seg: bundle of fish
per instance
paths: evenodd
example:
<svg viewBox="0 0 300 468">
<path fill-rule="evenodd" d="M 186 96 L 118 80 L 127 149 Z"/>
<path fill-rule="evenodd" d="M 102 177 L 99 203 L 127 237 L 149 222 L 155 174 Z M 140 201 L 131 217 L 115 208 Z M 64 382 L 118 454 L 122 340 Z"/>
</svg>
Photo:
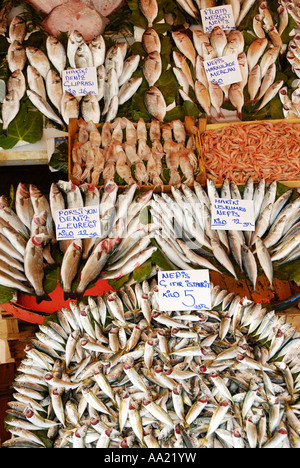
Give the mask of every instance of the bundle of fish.
<svg viewBox="0 0 300 468">
<path fill-rule="evenodd" d="M 184 125 L 181 121 L 174 121 L 170 124 L 161 125 L 158 120 L 153 120 L 148 128 L 142 118 L 136 126 L 126 118 L 118 118 L 113 123 L 107 122 L 98 130 L 94 122 L 80 122 L 78 135 L 75 135 L 75 140 L 72 150 L 72 166 L 71 171 L 73 180 L 80 183 L 86 182 L 98 186 L 100 180 L 104 184 L 111 180 L 115 180 L 115 176 L 119 176 L 123 182 L 128 185 L 132 184 L 162 186 L 169 183 L 173 185 L 180 184 L 182 180 L 189 184 L 193 184 L 196 175 L 199 171 L 199 164 L 195 153 L 196 149 L 195 135 L 188 135 Z M 170 174 L 167 181 L 164 175 L 164 169 L 168 170 Z"/>
<path fill-rule="evenodd" d="M 279 94 L 283 107 L 284 118 L 300 118 L 300 101 L 299 97 L 300 93 L 300 53 L 300 34 L 296 34 L 290 42 L 288 48 L 287 52 L 286 57 L 298 79 L 297 81 L 297 85 L 291 93 L 286 85 L 282 88 Z"/>
<path fill-rule="evenodd" d="M 164 97 L 161 91 L 156 85 L 163 71 L 163 67 L 161 55 L 161 42 L 158 34 L 153 27 L 153 21 L 157 18 L 159 10 L 157 0 L 139 0 L 139 7 L 147 21 L 147 27 L 142 38 L 142 45 L 147 55 L 146 56 L 143 63 L 143 71 L 145 79 L 148 83 L 149 87 L 145 94 L 145 104 L 148 111 L 151 116 L 161 122 L 163 122 L 167 111 L 167 105 Z"/>
<path fill-rule="evenodd" d="M 73 296 L 72 283 L 79 275 L 79 281 L 76 291 L 76 296 L 82 296 L 93 281 L 98 279 L 104 267 L 114 253 L 118 252 L 119 266 L 122 262 L 121 276 L 126 275 L 136 269 L 150 258 L 152 253 L 158 249 L 150 245 L 149 235 L 154 227 L 140 223 L 140 213 L 147 206 L 152 195 L 152 190 L 136 196 L 137 184 L 131 185 L 122 193 L 118 194 L 118 186 L 113 182 L 108 181 L 102 192 L 88 183 L 78 187 L 69 182 L 52 183 L 49 199 L 36 187 L 32 185 L 28 189 L 23 183 L 19 184 L 16 195 L 16 212 L 10 208 L 5 197 L 1 197 L 0 212 L 0 285 L 29 294 L 34 294 L 38 303 L 52 300 L 45 290 L 46 269 L 60 268 L 60 277 L 66 300 Z M 101 232 L 101 236 L 93 239 L 64 240 L 57 242 L 55 233 L 59 210 L 99 205 Z M 60 265 L 54 259 L 57 245 L 64 256 Z M 81 259 L 84 266 L 80 271 Z M 140 237 L 137 241 L 137 233 Z"/>
<path fill-rule="evenodd" d="M 108 181 L 102 192 L 88 184 L 78 187 L 69 182 L 62 181 L 52 185 L 50 196 L 50 202 L 54 220 L 56 225 L 55 213 L 59 210 L 85 206 L 99 206 L 101 227 L 101 237 L 89 239 L 70 241 L 60 241 L 59 246 L 64 255 L 61 267 L 61 282 L 66 298 L 74 296 L 72 289 L 73 280 L 79 275 L 79 282 L 75 292 L 76 297 L 83 296 L 87 288 L 91 283 L 99 278 L 103 270 L 114 254 L 118 253 L 118 264 L 113 264 L 118 270 L 116 274 L 122 277 L 132 272 L 148 260 L 158 248 L 150 245 L 150 235 L 155 226 L 142 224 L 140 220 L 141 211 L 148 205 L 152 195 L 152 190 L 136 196 L 137 185 L 133 184 L 118 194 L 118 186 L 113 182 Z M 79 270 L 81 258 L 83 262 L 83 269 Z"/>
<path fill-rule="evenodd" d="M 254 40 L 245 54 L 245 42 L 243 32 L 238 30 L 226 31 L 216 26 L 210 34 L 205 34 L 199 25 L 190 26 L 192 39 L 188 33 L 179 31 L 171 33 L 176 46 L 181 53 L 174 52 L 173 55 L 176 66 L 173 70 L 181 87 L 180 93 L 183 100 L 193 101 L 189 96 L 190 86 L 193 90 L 197 100 L 209 119 L 212 119 L 212 111 L 215 111 L 218 119 L 223 118 L 222 105 L 229 100 L 238 113 L 238 117 L 242 120 L 242 110 L 246 103 L 244 90 L 247 86 L 251 104 L 255 104 L 260 101 L 260 105 L 255 108 L 255 112 L 260 111 L 275 97 L 283 86 L 283 81 L 279 80 L 275 82 L 276 74 L 276 62 L 283 47 L 281 36 L 287 25 L 281 20 L 279 29 L 275 27 L 273 18 L 265 2 L 261 2 L 259 7 L 260 15 L 256 17 L 254 30 L 259 39 Z M 209 82 L 204 67 L 203 62 L 232 54 L 237 55 L 242 77 L 241 82 L 226 86 L 222 86 L 215 82 Z M 195 80 L 185 57 L 193 65 Z"/>
<path fill-rule="evenodd" d="M 264 179 L 255 186 L 251 177 L 247 182 L 242 193 L 234 182 L 225 180 L 219 193 L 212 181 L 208 178 L 207 191 L 195 181 L 194 190 L 182 184 L 182 190 L 172 186 L 173 198 L 167 194 L 153 195 L 154 199 L 151 204 L 151 211 L 153 223 L 160 228 L 154 232 L 153 236 L 162 251 L 175 266 L 182 270 L 190 269 L 191 265 L 195 268 L 206 268 L 220 272 L 216 264 L 220 265 L 235 278 L 239 278 L 235 266 L 239 267 L 240 272 L 245 272 L 253 286 L 253 291 L 256 291 L 259 267 L 263 270 L 273 288 L 274 265 L 282 265 L 299 259 L 300 254 L 299 241 L 300 198 L 295 196 L 292 188 L 277 198 L 277 182 L 273 182 L 268 187 Z M 253 200 L 255 213 L 255 232 L 213 230 L 211 208 L 214 200 L 220 198 Z M 213 259 L 219 263 L 212 263 Z"/>
<path fill-rule="evenodd" d="M 183 99 L 193 101 L 189 96 L 190 87 L 194 90 L 197 100 L 209 119 L 213 119 L 212 110 L 216 113 L 218 119 L 224 117 L 222 110 L 224 103 L 229 100 L 237 112 L 238 116 L 241 120 L 244 105 L 246 104 L 244 90 L 247 85 L 251 103 L 256 103 L 261 100 L 260 106 L 255 109 L 256 113 L 266 106 L 278 93 L 283 86 L 283 81 L 275 81 L 276 73 L 276 62 L 280 52 L 280 46 L 270 46 L 267 38 L 255 40 L 248 48 L 247 55 L 244 51 L 245 45 L 243 33 L 237 29 L 227 33 L 219 27 L 215 27 L 210 35 L 203 33 L 200 26 L 191 26 L 193 41 L 187 33 L 181 31 L 172 33 L 176 45 L 182 54 L 178 54 L 175 50 L 173 55 L 176 66 L 174 72 L 181 87 L 180 94 Z M 230 85 L 222 86 L 216 82 L 208 81 L 203 62 L 232 54 L 237 55 L 243 81 Z M 193 64 L 196 80 L 194 81 L 189 65 L 185 61 L 184 56 Z"/>
<path fill-rule="evenodd" d="M 300 16 L 299 3 L 295 2 L 295 0 L 279 0 L 280 4 L 287 9 L 289 15 L 290 14 L 294 20 L 296 24 L 296 27 L 299 28 L 300 26 Z"/>
<path fill-rule="evenodd" d="M 120 293 L 111 292 L 101 297 L 87 297 L 88 304 L 71 302 L 70 309 L 65 308 L 43 325 L 25 349 L 26 357 L 22 362 L 12 385 L 14 392 L 5 422 L 12 438 L 3 444 L 4 448 L 28 447 L 35 448 L 157 448 L 299 448 L 300 425 L 299 416 L 299 335 L 284 316 L 279 316 L 258 304 L 211 285 L 212 311 L 158 313 L 158 287 L 155 277 L 150 283 L 146 282 L 124 287 Z"/>
<path fill-rule="evenodd" d="M 7 131 L 9 125 L 19 113 L 21 101 L 26 93 L 32 103 L 45 117 L 63 127 L 69 124 L 70 118 L 77 118 L 81 115 L 87 121 L 100 122 L 101 116 L 105 116 L 106 121 L 111 121 L 116 117 L 119 107 L 132 97 L 141 85 L 143 78 L 131 78 L 139 65 L 140 55 L 127 57 L 127 43 L 119 43 L 107 50 L 104 38 L 100 35 L 88 44 L 79 32 L 73 31 L 69 36 L 67 51 L 57 38 L 48 35 L 46 46 L 46 53 L 36 47 L 23 47 L 23 42 L 27 34 L 26 22 L 20 17 L 15 17 L 12 22 L 9 29 L 9 38 L 10 44 L 7 56 L 8 67 L 11 74 L 8 79 L 7 88 L 8 93 L 2 105 L 3 132 Z M 97 67 L 98 95 L 90 93 L 83 97 L 75 97 L 71 93 L 63 91 L 62 76 L 63 71 L 67 69 Z M 101 103 L 103 99 L 104 105 L 101 111 Z M 26 67 L 27 81 L 24 73 Z"/>
</svg>

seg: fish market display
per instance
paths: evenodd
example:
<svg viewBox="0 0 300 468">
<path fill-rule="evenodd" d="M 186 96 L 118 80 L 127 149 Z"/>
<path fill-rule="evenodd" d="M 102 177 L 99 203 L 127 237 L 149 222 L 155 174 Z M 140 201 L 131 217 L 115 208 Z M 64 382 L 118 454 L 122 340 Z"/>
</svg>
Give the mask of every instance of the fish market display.
<svg viewBox="0 0 300 468">
<path fill-rule="evenodd" d="M 300 26 L 300 17 L 299 4 L 294 1 L 296 0 L 285 0 L 287 1 L 280 2 L 286 9 L 289 15 L 291 15 L 294 20 L 296 24 L 296 27 L 299 28 Z"/>
<path fill-rule="evenodd" d="M 77 183 L 91 183 L 95 186 L 102 185 L 111 180 L 119 181 L 119 185 L 128 185 L 132 184 L 162 186 L 166 184 L 176 185 L 184 181 L 190 186 L 199 172 L 196 151 L 195 135 L 188 135 L 184 124 L 180 121 L 174 121 L 170 124 L 161 125 L 159 121 L 153 119 L 150 125 L 146 125 L 142 118 L 136 125 L 125 118 L 119 118 L 113 123 L 106 123 L 98 130 L 93 122 L 87 123 L 83 121 L 79 123 L 79 132 L 75 135 L 72 150 L 72 156 L 71 177 Z"/>
<path fill-rule="evenodd" d="M 299 126 L 295 123 L 291 124 L 286 122 L 278 124 L 265 121 L 260 123 L 242 124 L 237 126 L 233 125 L 215 130 L 209 130 L 201 135 L 201 141 L 207 174 L 219 184 L 227 177 L 237 183 L 245 183 L 250 175 L 257 183 L 262 177 L 269 181 L 300 180 Z"/>
<path fill-rule="evenodd" d="M 102 297 L 88 297 L 86 302 L 74 303 L 53 315 L 46 325 L 41 325 L 35 337 L 25 348 L 26 356 L 19 367 L 13 383 L 14 394 L 7 411 L 6 426 L 13 438 L 3 443 L 3 448 L 171 448 L 299 448 L 299 335 L 284 316 L 278 316 L 262 306 L 211 284 L 212 311 L 173 312 L 169 314 L 158 312 L 158 287 L 155 277 L 150 283 L 145 282 L 126 287 L 119 293 L 112 292 Z"/>
<path fill-rule="evenodd" d="M 222 107 L 228 100 L 237 111 L 238 118 L 242 120 L 242 114 L 245 103 L 245 88 L 249 92 L 250 103 L 255 104 L 259 102 L 255 107 L 255 112 L 259 112 L 278 94 L 284 84 L 283 80 L 275 81 L 276 73 L 276 62 L 280 52 L 280 46 L 269 42 L 267 37 L 253 41 L 246 52 L 243 32 L 235 30 L 226 33 L 218 26 L 214 28 L 210 34 L 204 34 L 200 26 L 190 26 L 192 38 L 186 32 L 172 32 L 173 39 L 180 53 L 174 51 L 174 59 L 176 66 L 173 70 L 181 87 L 180 94 L 184 100 L 191 100 L 189 96 L 190 88 L 194 91 L 197 101 L 210 120 L 224 118 Z M 204 66 L 204 62 L 236 53 L 241 72 L 242 81 L 231 85 L 222 85 L 215 82 L 208 81 Z M 190 63 L 194 68 L 196 80 L 194 80 L 190 70 Z"/>
<path fill-rule="evenodd" d="M 10 72 L 7 87 L 8 92 L 2 106 L 3 132 L 7 132 L 8 127 L 18 114 L 20 109 L 20 104 L 24 96 L 28 97 L 33 105 L 47 118 L 62 127 L 69 124 L 70 118 L 79 118 L 80 114 L 88 122 L 92 120 L 97 124 L 101 118 L 107 121 L 113 121 L 117 115 L 120 106 L 129 100 L 142 84 L 142 78 L 132 78 L 139 64 L 140 56 L 127 56 L 127 43 L 119 43 L 107 50 L 105 41 L 102 35 L 96 37 L 88 44 L 78 31 L 72 31 L 69 36 L 67 50 L 59 40 L 52 36 L 47 37 L 45 52 L 34 47 L 26 47 L 22 45 L 27 32 L 26 22 L 20 17 L 16 17 L 12 22 L 9 31 L 11 43 L 8 52 L 7 59 Z M 63 91 L 62 72 L 68 68 L 87 68 L 93 66 L 97 68 L 98 84 L 98 95 L 88 94 L 82 98 L 77 98 L 68 92 Z"/>
<path fill-rule="evenodd" d="M 11 209 L 3 198 L 0 211 L 0 284 L 13 290 L 36 295 L 37 301 L 52 300 L 45 290 L 45 279 L 48 268 L 57 268 L 66 299 L 83 296 L 89 286 L 99 279 L 117 281 L 130 275 L 150 262 L 150 270 L 147 274 L 152 276 L 161 267 L 154 254 L 164 256 L 174 269 L 202 268 L 225 273 L 237 279 L 243 274 L 249 279 L 255 293 L 258 277 L 261 271 L 266 275 L 272 290 L 276 272 L 288 264 L 294 264 L 296 271 L 299 260 L 299 193 L 291 189 L 277 196 L 277 182 L 268 185 L 263 178 L 256 186 L 250 177 L 241 193 L 233 181 L 224 180 L 220 193 L 209 179 L 206 190 L 196 181 L 193 189 L 182 183 L 181 188 L 172 186 L 170 194 L 153 194 L 153 190 L 139 193 L 137 184 L 128 185 L 122 193 L 115 182 L 108 180 L 102 190 L 90 184 L 75 185 L 71 182 L 60 181 L 52 184 L 48 200 L 33 184 L 28 188 L 23 184 L 19 184 L 16 197 L 16 212 Z M 254 199 L 255 215 L 255 232 L 246 232 L 211 230 L 211 202 L 215 198 Z M 55 228 L 58 222 L 57 211 L 66 209 L 79 208 L 84 206 L 99 206 L 101 236 L 96 238 L 56 241 Z"/>
<path fill-rule="evenodd" d="M 284 117 L 288 119 L 289 118 L 299 118 L 300 114 L 300 102 L 299 98 L 300 94 L 300 66 L 299 68 L 300 60 L 300 34 L 298 34 L 293 37 L 289 44 L 288 49 L 286 56 L 287 60 L 290 64 L 294 73 L 297 77 L 297 85 L 291 90 L 286 86 L 283 87 L 280 92 L 279 95 L 283 108 Z"/>
<path fill-rule="evenodd" d="M 109 260 L 112 266 L 120 269 L 120 276 L 126 275 L 138 268 L 150 258 L 157 248 L 151 244 L 150 234 L 156 226 L 141 224 L 140 215 L 152 197 L 152 190 L 138 195 L 136 184 L 130 185 L 123 193 L 118 193 L 118 187 L 113 181 L 108 181 L 102 191 L 87 183 L 77 187 L 71 182 L 60 181 L 52 184 L 49 197 L 44 196 L 37 187 L 32 185 L 19 184 L 16 195 L 16 212 L 10 208 L 7 201 L 3 197 L 0 207 L 0 285 L 10 289 L 28 294 L 35 294 L 37 303 L 52 300 L 45 290 L 45 279 L 48 270 L 59 268 L 59 274 L 65 297 L 83 296 L 88 286 L 98 279 Z M 56 213 L 60 210 L 99 205 L 101 232 L 101 237 L 89 239 L 64 240 L 57 242 L 55 232 L 58 220 Z M 63 259 L 56 262 L 58 248 Z M 76 290 L 72 289 L 74 279 L 78 279 Z M 111 262 L 111 256 L 118 251 L 118 264 L 116 256 Z"/>
<path fill-rule="evenodd" d="M 268 185 L 263 178 L 256 186 L 250 177 L 241 193 L 234 182 L 226 178 L 219 192 L 212 181 L 208 179 L 206 192 L 199 183 L 194 183 L 194 191 L 183 184 L 181 188 L 171 187 L 173 198 L 168 194 L 154 195 L 151 207 L 152 218 L 155 225 L 160 227 L 154 233 L 153 237 L 170 262 L 179 269 L 188 270 L 191 265 L 195 268 L 207 268 L 213 271 L 220 271 L 221 266 L 237 280 L 243 272 L 251 282 L 255 293 L 259 269 L 262 269 L 269 281 L 271 290 L 273 286 L 274 272 L 275 265 L 283 265 L 299 258 L 299 237 L 300 197 L 291 189 L 278 197 L 276 181 Z M 254 232 L 225 231 L 212 228 L 212 215 L 211 206 L 215 198 L 254 200 L 255 220 Z M 111 278 L 111 275 L 102 274 L 102 278 Z"/>
</svg>

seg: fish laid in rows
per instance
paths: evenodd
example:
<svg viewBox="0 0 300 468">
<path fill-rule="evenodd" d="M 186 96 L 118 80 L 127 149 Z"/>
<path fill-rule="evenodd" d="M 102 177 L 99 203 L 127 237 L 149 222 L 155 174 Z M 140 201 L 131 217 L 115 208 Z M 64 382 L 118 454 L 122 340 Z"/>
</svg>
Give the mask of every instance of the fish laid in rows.
<svg viewBox="0 0 300 468">
<path fill-rule="evenodd" d="M 164 173 L 164 168 L 170 172 L 169 183 L 173 185 L 185 181 L 188 185 L 193 184 L 198 172 L 198 165 L 196 151 L 195 135 L 188 135 L 184 125 L 181 121 L 174 121 L 170 124 L 161 125 L 158 120 L 152 120 L 149 128 L 141 118 L 136 126 L 126 118 L 119 118 L 113 123 L 106 123 L 99 129 L 92 121 L 88 123 L 80 122 L 78 135 L 72 149 L 72 179 L 81 183 L 90 183 L 95 186 L 101 185 L 100 181 L 106 182 L 114 179 L 118 176 L 127 186 L 132 184 L 161 186 L 167 183 Z"/>
<path fill-rule="evenodd" d="M 183 100 L 192 100 L 189 96 L 190 88 L 194 93 L 198 103 L 210 120 L 220 119 L 224 117 L 222 109 L 225 102 L 229 101 L 236 110 L 238 117 L 242 121 L 242 112 L 246 103 L 244 90 L 247 88 L 250 98 L 250 103 L 260 105 L 255 107 L 255 112 L 260 111 L 279 93 L 284 83 L 280 80 L 275 82 L 276 72 L 276 63 L 282 46 L 274 44 L 267 37 L 259 38 L 251 43 L 246 53 L 245 42 L 243 32 L 235 30 L 225 32 L 218 26 L 213 29 L 211 33 L 203 33 L 201 26 L 193 25 L 190 29 L 190 35 L 186 32 L 177 31 L 172 33 L 173 41 L 180 52 L 174 51 L 173 56 L 176 65 L 173 70 L 179 84 L 182 88 L 180 93 Z M 204 62 L 233 54 L 236 55 L 241 71 L 242 81 L 230 85 L 209 81 L 205 71 Z M 189 63 L 193 66 L 195 79 L 191 74 Z"/>
<path fill-rule="evenodd" d="M 180 189 L 172 186 L 172 197 L 168 194 L 154 195 L 151 207 L 151 212 L 154 224 L 161 227 L 153 235 L 160 248 L 172 263 L 181 269 L 188 269 L 192 266 L 206 268 L 219 271 L 219 264 L 236 279 L 241 272 L 245 273 L 256 290 L 259 269 L 263 270 L 273 289 L 274 265 L 282 265 L 299 259 L 299 239 L 300 198 L 291 189 L 279 197 L 277 195 L 277 181 L 267 185 L 263 178 L 256 186 L 250 177 L 241 192 L 238 187 L 233 181 L 226 180 L 218 191 L 211 179 L 207 180 L 207 191 L 195 181 L 194 190 L 183 184 Z M 214 198 L 254 200 L 255 220 L 254 232 L 212 230 L 212 212 L 211 208 Z"/>
<path fill-rule="evenodd" d="M 146 281 L 131 286 L 125 285 L 120 292 L 105 293 L 103 297 L 88 297 L 85 302 L 71 302 L 70 307 L 57 312 L 45 325 L 40 325 L 35 337 L 25 348 L 26 356 L 18 368 L 13 384 L 13 400 L 9 402 L 5 424 L 12 437 L 2 444 L 2 448 L 113 448 L 175 448 L 193 449 L 204 448 L 299 448 L 300 429 L 299 424 L 299 333 L 283 317 L 244 297 L 237 296 L 211 284 L 212 310 L 164 313 L 158 311 L 159 288 L 155 277 L 150 283 Z"/>
<path fill-rule="evenodd" d="M 7 133 L 8 127 L 19 113 L 21 101 L 26 94 L 32 104 L 47 118 L 62 127 L 69 124 L 71 118 L 79 119 L 81 115 L 84 120 L 99 123 L 101 119 L 110 122 L 116 118 L 120 106 L 127 102 L 137 91 L 144 80 L 140 77 L 133 77 L 139 65 L 140 55 L 127 56 L 128 43 L 117 43 L 107 50 L 105 41 L 102 35 L 93 38 L 90 42 L 86 42 L 82 34 L 75 30 L 70 33 L 66 50 L 62 43 L 55 36 L 48 36 L 46 43 L 46 53 L 35 47 L 25 47 L 23 43 L 28 32 L 26 23 L 22 18 L 17 16 L 12 20 L 9 30 L 9 38 L 10 44 L 7 56 L 7 61 L 10 73 L 7 85 L 7 94 L 2 106 L 3 133 Z M 68 92 L 64 92 L 62 78 L 63 71 L 69 68 L 86 68 L 95 66 L 97 70 L 98 91 L 97 95 L 89 93 L 82 98 L 75 97 Z"/>
</svg>

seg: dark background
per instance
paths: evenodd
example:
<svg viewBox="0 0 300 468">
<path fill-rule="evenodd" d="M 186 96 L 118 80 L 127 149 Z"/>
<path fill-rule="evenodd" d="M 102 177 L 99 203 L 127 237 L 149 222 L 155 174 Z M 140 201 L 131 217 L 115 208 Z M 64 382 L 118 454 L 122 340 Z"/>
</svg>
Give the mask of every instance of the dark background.
<svg viewBox="0 0 300 468">
<path fill-rule="evenodd" d="M 67 180 L 67 175 L 60 172 L 50 172 L 48 165 L 35 165 L 31 166 L 23 165 L 21 166 L 0 166 L 0 196 L 3 195 L 9 197 L 11 184 L 16 190 L 19 183 L 32 184 L 36 185 L 45 195 L 49 194 L 51 184 L 60 180 Z"/>
</svg>

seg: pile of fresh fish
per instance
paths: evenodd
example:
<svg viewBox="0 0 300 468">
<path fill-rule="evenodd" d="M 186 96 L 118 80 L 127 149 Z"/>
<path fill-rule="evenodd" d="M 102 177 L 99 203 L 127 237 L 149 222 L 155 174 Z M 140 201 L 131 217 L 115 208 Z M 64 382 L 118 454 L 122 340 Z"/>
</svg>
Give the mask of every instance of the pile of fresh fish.
<svg viewBox="0 0 300 468">
<path fill-rule="evenodd" d="M 10 74 L 7 85 L 7 95 L 2 106 L 3 132 L 7 131 L 9 125 L 19 113 L 21 101 L 26 94 L 34 106 L 46 117 L 62 127 L 69 124 L 69 119 L 82 116 L 84 120 L 98 123 L 103 116 L 108 121 L 114 120 L 117 115 L 119 107 L 132 97 L 141 85 L 143 79 L 131 77 L 138 67 L 140 59 L 139 55 L 127 57 L 128 46 L 126 42 L 119 43 L 107 50 L 105 40 L 101 34 L 88 44 L 78 31 L 73 31 L 69 36 L 67 50 L 56 37 L 48 36 L 46 44 L 46 53 L 36 47 L 24 47 L 23 42 L 27 34 L 26 22 L 19 16 L 13 19 L 9 29 L 9 37 L 10 45 L 8 50 L 7 59 Z M 81 99 L 68 92 L 64 92 L 62 80 L 62 72 L 67 69 L 84 68 L 97 67 L 98 95 L 89 93 Z"/>
<path fill-rule="evenodd" d="M 171 34 L 180 53 L 174 51 L 173 56 L 176 66 L 173 70 L 181 87 L 180 93 L 183 100 L 193 101 L 189 96 L 190 87 L 193 89 L 198 102 L 210 120 L 214 117 L 219 119 L 223 117 L 222 107 L 226 101 L 230 101 L 232 105 L 237 111 L 238 118 L 242 119 L 242 111 L 246 103 L 244 89 L 248 87 L 250 102 L 254 104 L 260 101 L 260 105 L 254 110 L 257 112 L 265 107 L 278 93 L 283 86 L 283 81 L 275 81 L 276 73 L 276 62 L 280 52 L 280 46 L 269 42 L 268 38 L 258 39 L 252 42 L 245 54 L 245 44 L 243 32 L 235 30 L 226 33 L 218 26 L 214 28 L 210 35 L 203 32 L 200 26 L 191 26 L 193 41 L 186 32 L 178 31 Z M 242 82 L 224 86 L 216 82 L 208 81 L 204 66 L 204 62 L 232 54 L 237 55 L 242 77 Z M 185 58 L 193 65 L 196 81 L 194 81 L 189 65 Z M 214 110 L 214 116 L 211 115 Z"/>
<path fill-rule="evenodd" d="M 296 27 L 299 28 L 300 26 L 300 15 L 299 4 L 294 0 L 280 0 L 280 4 L 287 10 L 288 14 L 290 14 L 294 20 L 296 24 Z"/>
<path fill-rule="evenodd" d="M 151 259 L 154 252 L 159 249 L 177 269 L 203 268 L 220 272 L 220 267 L 237 279 L 240 273 L 245 272 L 255 291 L 260 267 L 273 287 L 274 267 L 298 260 L 300 256 L 299 238 L 300 198 L 292 188 L 277 198 L 277 181 L 267 186 L 264 178 L 256 187 L 250 177 L 242 193 L 235 183 L 225 180 L 219 193 L 212 181 L 208 180 L 207 192 L 198 182 L 194 182 L 194 189 L 182 183 L 181 188 L 172 186 L 172 194 L 153 194 L 153 190 L 138 194 L 136 184 L 130 185 L 121 192 L 113 181 L 107 181 L 102 190 L 90 184 L 75 185 L 71 182 L 60 181 L 51 185 L 49 200 L 33 184 L 28 188 L 20 183 L 16 195 L 16 214 L 8 205 L 8 201 L 2 196 L 0 208 L 0 260 L 0 285 L 27 293 L 35 293 L 38 302 L 51 299 L 44 291 L 45 266 L 52 268 L 60 267 L 61 282 L 66 298 L 83 296 L 88 286 L 98 279 L 118 280 L 130 274 Z M 58 241 L 58 246 L 63 255 L 61 265 L 56 265 L 54 252 L 57 245 L 55 230 L 58 221 L 57 212 L 65 209 L 80 208 L 84 206 L 99 206 L 101 230 L 101 238 Z M 255 232 L 212 230 L 211 205 L 215 198 L 242 198 L 254 201 L 255 213 Z M 78 276 L 79 282 L 74 292 L 71 286 Z M 140 216 L 149 206 L 151 216 Z M 155 261 L 152 274 L 158 270 Z"/>
<path fill-rule="evenodd" d="M 20 182 L 16 195 L 16 212 L 11 209 L 5 197 L 1 197 L 0 212 L 0 285 L 29 294 L 35 294 L 38 303 L 52 300 L 44 289 L 46 269 L 60 267 L 61 284 L 66 298 L 73 296 L 72 283 L 79 275 L 79 281 L 75 295 L 82 296 L 93 281 L 97 280 L 113 253 L 118 252 L 118 267 L 123 261 L 123 267 L 119 270 L 126 275 L 136 269 L 150 258 L 156 247 L 150 246 L 150 239 L 148 235 L 153 229 L 152 225 L 145 225 L 140 222 L 140 213 L 148 204 L 152 196 L 152 190 L 138 195 L 136 184 L 131 185 L 123 193 L 118 193 L 118 187 L 114 182 L 108 181 L 102 191 L 89 184 L 84 184 L 79 187 L 69 182 L 60 181 L 52 184 L 48 200 L 34 184 L 28 187 Z M 101 237 L 89 239 L 64 240 L 57 242 L 55 231 L 59 210 L 99 205 L 101 232 Z M 60 265 L 54 259 L 57 246 L 64 255 Z M 83 262 L 83 267 L 79 274 L 79 269 Z"/>
<path fill-rule="evenodd" d="M 189 269 L 191 264 L 195 267 L 219 271 L 219 264 L 237 280 L 239 273 L 244 271 L 252 284 L 255 292 L 257 283 L 259 268 L 263 270 L 273 289 L 274 265 L 282 265 L 299 259 L 300 253 L 299 243 L 300 239 L 299 225 L 300 213 L 300 198 L 294 196 L 295 191 L 291 189 L 277 198 L 277 182 L 273 182 L 268 186 L 263 178 L 256 186 L 250 177 L 241 193 L 236 183 L 226 179 L 219 191 L 211 180 L 207 180 L 207 191 L 199 183 L 195 182 L 194 190 L 183 184 L 180 189 L 172 186 L 172 197 L 168 194 L 154 194 L 151 209 L 153 223 L 160 228 L 154 232 L 153 236 L 162 251 L 174 265 L 183 270 Z M 216 198 L 253 200 L 255 213 L 255 232 L 213 230 L 212 225 L 212 218 L 211 207 Z M 238 274 L 235 267 L 239 267 Z"/>
<path fill-rule="evenodd" d="M 300 34 L 296 34 L 290 42 L 288 48 L 286 57 L 291 66 L 293 71 L 298 78 L 296 86 L 290 94 L 290 92 L 287 86 L 282 88 L 279 94 L 283 107 L 284 118 L 300 118 L 300 66 Z"/>
<path fill-rule="evenodd" d="M 79 132 L 75 136 L 72 151 L 71 179 L 80 183 L 88 182 L 96 186 L 102 185 L 118 176 L 128 185 L 136 183 L 140 186 L 150 185 L 157 186 L 180 184 L 184 180 L 188 185 L 193 184 L 195 177 L 199 171 L 199 166 L 196 154 L 196 148 L 195 135 L 188 135 L 184 124 L 180 121 L 174 121 L 170 124 L 161 125 L 159 121 L 153 119 L 148 128 L 142 118 L 137 125 L 125 118 L 117 118 L 113 123 L 107 122 L 98 130 L 93 122 L 87 123 L 83 121 L 79 123 Z M 164 175 L 164 169 L 168 170 L 170 175 L 167 181 Z M 183 175 L 179 175 L 179 169 Z"/>
<path fill-rule="evenodd" d="M 52 446 L 60 448 L 299 448 L 300 425 L 299 414 L 299 333 L 286 320 L 286 316 L 280 316 L 247 299 L 231 294 L 217 286 L 211 285 L 212 310 L 164 313 L 158 312 L 158 285 L 155 277 L 150 283 L 146 282 L 124 287 L 123 291 L 107 293 L 102 297 L 87 297 L 87 303 L 70 302 L 70 309 L 65 308 L 51 317 L 47 324 L 40 326 L 35 338 L 25 348 L 26 357 L 22 362 L 12 385 L 14 392 L 5 422 L 12 438 L 3 444 L 4 448 L 40 448 Z"/>
</svg>

